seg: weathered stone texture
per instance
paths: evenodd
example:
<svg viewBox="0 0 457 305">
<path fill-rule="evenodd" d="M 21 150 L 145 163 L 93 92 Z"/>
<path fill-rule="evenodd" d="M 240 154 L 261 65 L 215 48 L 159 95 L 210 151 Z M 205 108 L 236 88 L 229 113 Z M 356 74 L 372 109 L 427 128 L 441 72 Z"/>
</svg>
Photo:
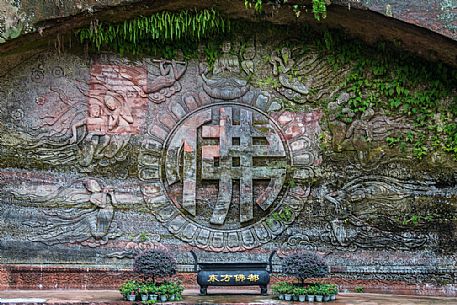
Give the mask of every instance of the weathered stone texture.
<svg viewBox="0 0 457 305">
<path fill-rule="evenodd" d="M 436 1 L 432 0 L 410 1 L 392 1 L 338 0 L 329 6 L 328 18 L 317 23 L 310 13 L 304 13 L 297 19 L 291 8 L 294 2 L 290 1 L 279 9 L 275 6 L 265 5 L 266 12 L 263 21 L 279 24 L 293 24 L 300 22 L 322 28 L 343 28 L 355 36 L 359 37 L 370 43 L 382 40 L 388 40 L 396 43 L 401 42 L 404 48 L 433 60 L 438 59 L 457 66 L 455 41 L 457 40 L 456 19 L 457 6 L 453 0 Z M 139 15 L 145 15 L 164 10 L 177 10 L 189 8 L 215 8 L 232 18 L 257 19 L 253 10 L 246 10 L 243 1 L 236 0 L 228 1 L 223 0 L 203 1 L 153 1 L 119 0 L 37 1 L 24 1 L 2 0 L 0 3 L 3 8 L 0 15 L 0 37 L 10 41 L 0 46 L 0 52 L 11 53 L 16 49 L 32 48 L 45 45 L 51 40 L 57 45 L 64 45 L 61 35 L 97 20 L 105 22 L 118 22 Z M 22 34 L 30 33 L 30 35 L 16 39 L 8 38 L 12 30 Z M 249 65 L 240 68 L 250 70 Z M 306 8 L 310 12 L 310 3 Z"/>
<path fill-rule="evenodd" d="M 417 292 L 428 284 L 438 288 L 432 293 L 455 295 L 456 208 L 457 200 L 455 161 L 440 163 L 437 156 L 421 162 L 386 144 L 386 139 L 395 132 L 407 132 L 413 129 L 412 119 L 368 105 L 361 115 L 350 109 L 350 95 L 340 85 L 349 72 L 347 67 L 332 66 L 312 42 L 305 46 L 291 33 L 282 32 L 278 35 L 239 33 L 232 46 L 228 42 L 210 70 L 205 54 L 200 60 L 178 61 L 143 57 L 132 60 L 113 54 L 81 54 L 74 50 L 61 54 L 46 52 L 22 61 L 0 78 L 0 264 L 0 288 L 91 288 L 114 287 L 131 274 L 128 269 L 134 256 L 145 249 L 163 249 L 176 255 L 180 271 L 193 272 L 193 250 L 201 261 L 266 261 L 273 252 L 273 269 L 279 273 L 281 259 L 290 252 L 305 249 L 324 253 L 334 272 L 335 279 L 348 287 L 363 282 L 375 291 L 387 282 L 404 290 Z M 181 275 L 192 285 L 192 273 Z M 251 56 L 240 41 L 248 42 Z M 39 268 L 19 264 L 48 265 Z"/>
</svg>

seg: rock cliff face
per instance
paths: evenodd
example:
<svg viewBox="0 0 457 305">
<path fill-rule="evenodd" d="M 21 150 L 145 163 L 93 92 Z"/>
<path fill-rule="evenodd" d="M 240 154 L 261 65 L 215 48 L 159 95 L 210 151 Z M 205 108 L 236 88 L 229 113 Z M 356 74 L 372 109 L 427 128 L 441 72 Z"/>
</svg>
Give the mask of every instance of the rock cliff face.
<svg viewBox="0 0 457 305">
<path fill-rule="evenodd" d="M 192 249 L 201 261 L 266 261 L 274 250 L 274 270 L 280 271 L 280 259 L 292 251 L 307 249 L 325 254 L 336 281 L 345 286 L 363 285 L 374 292 L 388 287 L 410 293 L 456 294 L 457 195 L 456 174 L 457 129 L 456 70 L 444 64 L 427 61 L 387 43 L 368 44 L 333 31 L 316 32 L 300 24 L 284 26 L 233 20 L 230 32 L 195 42 L 152 42 L 142 37 L 132 45 L 104 44 L 100 52 L 81 35 L 82 44 L 27 49 L 26 36 L 3 44 L 8 53 L 0 61 L 5 68 L 0 77 L 0 209 L 1 287 L 51 287 L 61 270 L 50 268 L 45 270 L 52 275 L 29 283 L 25 275 L 39 271 L 13 267 L 18 264 L 128 269 L 134 256 L 144 249 L 161 248 L 175 253 L 182 273 L 193 269 Z M 35 27 L 40 20 L 47 32 L 46 20 L 75 15 L 90 8 L 102 14 L 105 6 L 125 5 L 124 1 L 6 2 L 7 15 L 28 18 L 33 7 L 35 14 L 28 24 Z M 390 13 L 398 19 L 407 8 L 393 2 L 388 10 L 381 1 L 368 1 L 360 5 Z M 437 41 L 450 48 L 456 43 L 425 35 L 405 38 L 410 41 Z M 435 30 L 454 39 L 452 23 L 439 18 L 443 28 Z M 103 286 L 115 285 L 123 276 L 106 272 Z M 95 274 L 77 269 L 74 278 L 92 279 Z M 60 278 L 63 287 L 78 287 L 83 282 Z M 80 25 L 90 19 L 79 15 L 70 21 Z M 140 53 L 121 55 L 120 48 Z M 178 2 L 157 7 L 182 7 Z M 455 61 L 450 52 L 441 58 Z M 335 8 L 335 17 L 347 14 Z M 106 21 L 98 30 L 110 28 Z M 278 11 L 278 20 L 286 14 Z"/>
<path fill-rule="evenodd" d="M 23 1 L 1 0 L 2 25 L 6 31 L 20 23 L 24 24 L 26 32 L 34 31 L 38 25 L 60 18 L 64 18 L 86 13 L 91 14 L 111 8 L 139 4 L 143 7 L 156 7 L 160 9 L 160 5 L 179 7 L 185 6 L 185 1 L 175 1 L 171 3 L 152 1 L 122 0 L 99 0 L 41 1 L 29 0 Z M 335 0 L 331 5 L 344 7 L 349 10 L 354 9 L 366 10 L 378 13 L 394 19 L 422 27 L 455 40 L 457 39 L 457 6 L 453 0 L 437 1 L 425 0 L 409 1 L 394 0 L 390 1 L 378 0 Z M 243 1 L 229 0 L 230 1 L 207 1 L 198 6 L 203 7 L 218 6 L 227 7 L 232 7 L 232 11 L 244 6 Z M 292 1 L 292 6 L 300 1 Z M 310 7 L 310 3 L 305 3 Z"/>
</svg>

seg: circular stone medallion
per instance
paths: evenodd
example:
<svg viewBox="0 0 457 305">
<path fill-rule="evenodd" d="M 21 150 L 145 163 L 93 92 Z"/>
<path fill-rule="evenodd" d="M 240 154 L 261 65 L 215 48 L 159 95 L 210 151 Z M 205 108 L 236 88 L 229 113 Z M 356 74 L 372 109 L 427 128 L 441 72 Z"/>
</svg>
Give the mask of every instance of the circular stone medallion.
<svg viewBox="0 0 457 305">
<path fill-rule="evenodd" d="M 201 107 L 186 114 L 172 129 L 164 140 L 160 174 L 161 185 L 152 185 L 144 191 L 146 201 L 158 219 L 177 237 L 195 246 L 212 251 L 241 251 L 258 246 L 271 240 L 281 233 L 288 224 L 292 223 L 302 208 L 309 190 L 298 185 L 291 188 L 287 182 L 292 173 L 292 158 L 282 130 L 275 121 L 261 110 L 248 105 L 225 102 Z"/>
</svg>

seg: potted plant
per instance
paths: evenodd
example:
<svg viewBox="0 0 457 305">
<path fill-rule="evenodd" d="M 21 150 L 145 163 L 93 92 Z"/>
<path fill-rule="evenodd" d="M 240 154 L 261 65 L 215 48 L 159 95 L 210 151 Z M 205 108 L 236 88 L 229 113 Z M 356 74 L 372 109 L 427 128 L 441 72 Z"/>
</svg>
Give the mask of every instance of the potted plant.
<svg viewBox="0 0 457 305">
<path fill-rule="evenodd" d="M 139 283 L 138 282 L 133 280 L 129 280 L 129 281 L 124 282 L 119 289 L 120 292 L 125 300 L 131 299 L 132 298 L 131 295 L 135 295 L 136 298 L 136 292 L 139 287 Z M 135 300 L 134 298 L 133 302 Z"/>
<path fill-rule="evenodd" d="M 298 301 L 301 302 L 305 302 L 306 298 L 306 289 L 303 287 L 296 287 L 294 290 L 294 296 L 295 294 L 298 298 Z"/>
<path fill-rule="evenodd" d="M 289 288 L 290 284 L 286 282 L 278 282 L 272 285 L 272 290 L 275 295 L 277 295 L 280 300 L 284 300 L 284 296 L 287 292 Z"/>
<path fill-rule="evenodd" d="M 146 301 L 148 300 L 148 296 L 149 288 L 147 284 L 142 284 L 141 286 L 140 284 L 139 290 L 138 288 L 139 292 L 139 293 L 141 297 L 141 301 Z"/>
<path fill-rule="evenodd" d="M 176 263 L 175 259 L 170 256 L 167 252 L 160 250 L 148 250 L 141 253 L 135 257 L 133 265 L 133 270 L 143 276 L 143 280 L 151 279 L 154 284 L 156 277 L 165 277 L 173 275 L 176 273 Z"/>
<path fill-rule="evenodd" d="M 316 293 L 316 287 L 314 286 L 309 286 L 306 290 L 307 297 L 306 297 L 309 302 L 314 302 Z"/>
<path fill-rule="evenodd" d="M 292 300 L 294 301 L 298 301 L 298 294 L 296 294 L 296 288 L 297 288 L 299 287 L 294 287 L 292 290 Z"/>
<path fill-rule="evenodd" d="M 321 285 L 321 292 L 323 296 L 323 301 L 326 302 L 330 301 L 330 285 L 326 284 L 322 284 L 324 285 Z"/>
<path fill-rule="evenodd" d="M 148 286 L 148 290 L 149 300 L 153 301 L 157 301 L 157 288 L 155 284 L 153 283 L 149 283 Z"/>
<path fill-rule="evenodd" d="M 322 286 L 320 285 L 316 285 L 315 288 L 315 301 L 318 302 L 322 302 L 323 300 L 323 295 Z"/>
<path fill-rule="evenodd" d="M 180 280 L 173 282 L 175 287 L 174 288 L 175 296 L 176 294 L 175 300 L 180 301 L 178 300 L 182 300 L 182 294 L 184 290 L 184 286 L 182 284 Z"/>
<path fill-rule="evenodd" d="M 302 287 L 306 278 L 318 278 L 327 276 L 329 272 L 329 268 L 323 258 L 315 253 L 311 252 L 296 252 L 285 257 L 282 261 L 282 270 L 284 274 L 295 277 L 300 281 Z"/>
<path fill-rule="evenodd" d="M 127 296 L 127 300 L 133 302 L 136 300 L 136 293 L 135 291 L 131 291 L 129 295 Z"/>
<path fill-rule="evenodd" d="M 292 300 L 293 292 L 294 287 L 291 284 L 287 283 L 287 286 L 284 287 L 284 300 L 286 301 L 290 301 Z"/>
<path fill-rule="evenodd" d="M 169 301 L 175 301 L 177 292 L 177 287 L 176 283 L 172 282 L 168 284 L 168 289 Z"/>
<path fill-rule="evenodd" d="M 158 292 L 160 299 L 161 302 L 166 302 L 168 299 L 168 292 L 169 292 L 168 288 L 168 284 L 164 283 L 158 287 Z"/>
<path fill-rule="evenodd" d="M 330 287 L 330 300 L 334 301 L 335 299 L 336 301 L 336 296 L 338 293 L 338 288 L 336 284 L 331 284 Z"/>
</svg>

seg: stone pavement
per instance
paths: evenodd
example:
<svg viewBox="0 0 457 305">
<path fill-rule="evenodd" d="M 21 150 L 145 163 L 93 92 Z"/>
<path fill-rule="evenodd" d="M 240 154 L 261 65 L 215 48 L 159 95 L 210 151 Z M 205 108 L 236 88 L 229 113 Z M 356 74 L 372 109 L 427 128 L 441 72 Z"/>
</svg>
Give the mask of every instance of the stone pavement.
<svg viewBox="0 0 457 305">
<path fill-rule="evenodd" d="M 122 301 L 119 291 L 113 290 L 16 290 L 9 290 L 5 291 L 0 291 L 0 304 L 44 304 L 51 304 L 120 304 L 127 305 L 133 303 Z M 165 304 L 179 304 L 183 305 L 190 304 L 280 304 L 301 304 L 297 302 L 282 302 L 277 300 L 273 300 L 271 296 L 261 296 L 255 293 L 251 290 L 240 290 L 209 288 L 209 296 L 199 296 L 197 289 L 189 289 L 184 292 L 185 297 L 183 301 L 174 303 L 170 302 Z M 344 305 L 389 305 L 393 304 L 412 305 L 457 305 L 457 298 L 435 297 L 405 296 L 374 294 L 354 294 L 348 293 L 339 295 L 337 300 L 327 304 Z"/>
</svg>

